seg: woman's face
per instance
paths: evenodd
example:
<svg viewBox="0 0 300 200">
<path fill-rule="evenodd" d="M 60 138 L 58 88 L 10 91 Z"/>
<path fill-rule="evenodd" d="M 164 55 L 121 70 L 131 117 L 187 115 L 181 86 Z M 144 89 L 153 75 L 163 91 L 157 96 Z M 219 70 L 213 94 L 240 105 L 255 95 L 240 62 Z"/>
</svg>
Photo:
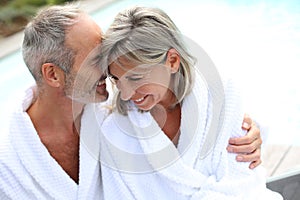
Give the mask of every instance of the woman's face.
<svg viewBox="0 0 300 200">
<path fill-rule="evenodd" d="M 126 57 L 120 57 L 117 62 L 113 62 L 109 67 L 109 72 L 111 77 L 115 83 L 120 92 L 121 99 L 126 101 L 130 100 L 140 109 L 145 111 L 149 111 L 158 104 L 160 104 L 166 107 L 170 106 L 173 103 L 175 96 L 171 91 L 169 87 L 171 79 L 171 68 L 165 65 L 159 64 L 147 64 L 139 65 L 126 59 Z"/>
</svg>

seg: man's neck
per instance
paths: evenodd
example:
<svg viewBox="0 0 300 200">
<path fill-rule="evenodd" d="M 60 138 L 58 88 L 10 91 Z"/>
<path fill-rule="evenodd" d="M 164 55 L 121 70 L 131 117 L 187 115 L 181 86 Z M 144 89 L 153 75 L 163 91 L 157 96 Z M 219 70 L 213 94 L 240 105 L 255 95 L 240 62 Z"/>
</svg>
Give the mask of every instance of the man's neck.
<svg viewBox="0 0 300 200">
<path fill-rule="evenodd" d="M 49 99 L 38 98 L 27 111 L 42 142 L 48 150 L 50 154 L 58 163 L 73 180 L 78 183 L 79 165 L 79 137 L 81 116 L 83 109 L 83 105 L 76 104 L 72 104 L 72 101 L 69 99 L 59 99 L 55 98 Z"/>
</svg>

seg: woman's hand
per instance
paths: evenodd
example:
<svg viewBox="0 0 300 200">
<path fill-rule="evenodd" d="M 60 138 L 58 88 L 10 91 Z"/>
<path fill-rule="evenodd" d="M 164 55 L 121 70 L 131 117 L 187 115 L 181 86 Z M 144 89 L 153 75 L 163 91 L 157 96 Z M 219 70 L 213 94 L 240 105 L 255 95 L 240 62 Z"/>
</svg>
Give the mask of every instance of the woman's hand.
<svg viewBox="0 0 300 200">
<path fill-rule="evenodd" d="M 230 138 L 228 147 L 227 148 L 228 152 L 237 153 L 236 160 L 240 162 L 251 162 L 249 166 L 250 169 L 253 169 L 263 162 L 261 160 L 261 147 L 262 141 L 259 128 L 258 128 L 253 120 L 246 114 L 245 113 L 242 128 L 248 132 L 245 136 L 238 138 Z"/>
</svg>

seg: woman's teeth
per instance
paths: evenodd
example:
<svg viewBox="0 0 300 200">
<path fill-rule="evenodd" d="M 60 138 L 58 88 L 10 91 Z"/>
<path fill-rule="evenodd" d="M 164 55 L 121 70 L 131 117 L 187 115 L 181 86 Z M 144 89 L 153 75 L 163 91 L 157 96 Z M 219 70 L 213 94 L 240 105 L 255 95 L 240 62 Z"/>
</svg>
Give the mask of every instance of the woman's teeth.
<svg viewBox="0 0 300 200">
<path fill-rule="evenodd" d="M 144 97 L 141 98 L 134 101 L 136 102 L 140 102 L 145 99 L 144 98 Z"/>
</svg>

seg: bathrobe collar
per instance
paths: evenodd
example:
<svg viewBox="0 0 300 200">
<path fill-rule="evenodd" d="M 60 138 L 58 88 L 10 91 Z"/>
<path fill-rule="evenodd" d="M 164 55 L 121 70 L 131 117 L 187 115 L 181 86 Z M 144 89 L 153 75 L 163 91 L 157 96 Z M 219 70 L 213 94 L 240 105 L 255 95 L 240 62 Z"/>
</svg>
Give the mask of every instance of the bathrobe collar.
<svg viewBox="0 0 300 200">
<path fill-rule="evenodd" d="M 61 198 L 76 199 L 78 198 L 78 192 L 80 192 L 80 196 L 85 196 L 88 191 L 89 186 L 98 180 L 90 181 L 90 180 L 99 178 L 99 164 L 98 159 L 94 159 L 94 157 L 89 154 L 82 142 L 80 142 L 80 161 L 79 184 L 77 185 L 50 154 L 41 141 L 35 129 L 29 116 L 26 111 L 32 103 L 34 96 L 34 86 L 26 91 L 22 104 L 13 115 L 10 130 L 12 134 L 10 139 L 17 154 L 21 162 L 35 180 L 40 185 L 36 187 L 42 187 L 48 194 L 54 198 L 61 197 Z M 85 123 L 83 120 L 81 126 L 86 127 Z M 83 188 L 79 186 L 84 186 Z"/>
</svg>

